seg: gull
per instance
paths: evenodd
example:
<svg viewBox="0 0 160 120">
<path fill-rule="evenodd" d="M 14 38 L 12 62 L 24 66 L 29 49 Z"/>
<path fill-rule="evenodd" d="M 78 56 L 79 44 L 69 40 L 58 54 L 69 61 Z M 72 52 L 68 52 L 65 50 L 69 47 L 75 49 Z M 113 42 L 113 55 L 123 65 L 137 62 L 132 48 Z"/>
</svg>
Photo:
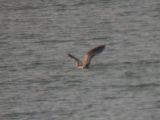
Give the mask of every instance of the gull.
<svg viewBox="0 0 160 120">
<path fill-rule="evenodd" d="M 85 54 L 82 61 L 78 59 L 78 58 L 74 56 L 69 53 L 68 55 L 70 58 L 75 60 L 76 62 L 76 67 L 79 69 L 88 69 L 90 65 L 91 61 L 93 57 L 99 54 L 104 50 L 105 46 L 106 45 L 101 45 L 97 46 L 91 49 L 87 52 Z"/>
</svg>

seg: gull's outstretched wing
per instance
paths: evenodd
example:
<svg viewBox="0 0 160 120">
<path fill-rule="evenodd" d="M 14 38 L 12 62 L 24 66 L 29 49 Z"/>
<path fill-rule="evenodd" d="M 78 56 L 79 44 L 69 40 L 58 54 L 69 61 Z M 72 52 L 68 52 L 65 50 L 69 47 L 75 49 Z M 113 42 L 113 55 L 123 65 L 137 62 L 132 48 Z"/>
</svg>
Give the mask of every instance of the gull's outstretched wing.
<svg viewBox="0 0 160 120">
<path fill-rule="evenodd" d="M 77 58 L 74 56 L 70 54 L 68 54 L 69 57 L 73 59 L 78 63 L 81 63 L 81 61 Z"/>
<path fill-rule="evenodd" d="M 88 68 L 91 62 L 91 60 L 94 56 L 99 54 L 104 50 L 105 46 L 106 45 L 100 45 L 98 46 L 97 46 L 88 51 L 84 56 L 83 61 L 83 66 L 86 68 Z"/>
</svg>

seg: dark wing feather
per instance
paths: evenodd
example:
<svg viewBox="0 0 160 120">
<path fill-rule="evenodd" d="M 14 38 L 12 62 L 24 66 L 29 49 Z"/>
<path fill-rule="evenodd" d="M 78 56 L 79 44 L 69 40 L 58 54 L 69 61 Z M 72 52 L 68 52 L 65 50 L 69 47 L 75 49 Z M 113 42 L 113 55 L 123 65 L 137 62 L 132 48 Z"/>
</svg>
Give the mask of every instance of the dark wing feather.
<svg viewBox="0 0 160 120">
<path fill-rule="evenodd" d="M 95 46 L 97 47 L 93 48 L 87 52 L 84 56 L 83 61 L 83 65 L 87 68 L 88 68 L 91 62 L 91 60 L 94 56 L 99 54 L 104 50 L 105 46 L 106 45 L 98 45 L 100 46 Z"/>
<path fill-rule="evenodd" d="M 86 53 L 86 54 L 90 54 L 92 57 L 98 54 L 99 54 L 104 50 L 105 46 L 106 45 L 100 45 L 98 46 L 93 48 Z"/>
<path fill-rule="evenodd" d="M 77 58 L 74 56 L 70 54 L 68 54 L 69 57 L 73 59 L 77 62 L 80 63 L 81 61 Z"/>
</svg>

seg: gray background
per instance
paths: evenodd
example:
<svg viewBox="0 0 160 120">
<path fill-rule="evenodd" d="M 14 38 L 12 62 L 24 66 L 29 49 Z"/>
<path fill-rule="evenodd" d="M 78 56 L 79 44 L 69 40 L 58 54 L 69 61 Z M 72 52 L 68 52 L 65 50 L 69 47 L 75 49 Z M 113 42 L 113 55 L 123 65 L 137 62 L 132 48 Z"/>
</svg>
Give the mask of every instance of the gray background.
<svg viewBox="0 0 160 120">
<path fill-rule="evenodd" d="M 159 120 L 160 118 L 160 0 L 0 0 L 0 120 Z M 74 61 L 67 57 L 67 53 L 72 53 L 77 55 L 77 57 L 82 58 L 84 54 L 88 49 L 100 44 L 106 44 L 106 49 L 99 57 L 95 57 L 89 70 L 78 70 L 73 66 Z"/>
</svg>

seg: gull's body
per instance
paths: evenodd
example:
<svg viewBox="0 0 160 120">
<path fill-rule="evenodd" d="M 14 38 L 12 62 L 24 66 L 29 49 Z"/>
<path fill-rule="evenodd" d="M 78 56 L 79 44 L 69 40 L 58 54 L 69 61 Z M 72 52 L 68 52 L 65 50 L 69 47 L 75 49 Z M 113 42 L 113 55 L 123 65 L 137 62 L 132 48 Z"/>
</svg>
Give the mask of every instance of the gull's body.
<svg viewBox="0 0 160 120">
<path fill-rule="evenodd" d="M 86 53 L 85 54 L 82 61 L 81 61 L 77 58 L 74 56 L 70 54 L 68 54 L 68 56 L 76 61 L 76 67 L 80 69 L 89 68 L 89 66 L 93 57 L 96 55 L 100 54 L 104 49 L 105 47 L 105 45 L 100 45 L 98 46 L 97 46 L 91 49 Z"/>
</svg>

